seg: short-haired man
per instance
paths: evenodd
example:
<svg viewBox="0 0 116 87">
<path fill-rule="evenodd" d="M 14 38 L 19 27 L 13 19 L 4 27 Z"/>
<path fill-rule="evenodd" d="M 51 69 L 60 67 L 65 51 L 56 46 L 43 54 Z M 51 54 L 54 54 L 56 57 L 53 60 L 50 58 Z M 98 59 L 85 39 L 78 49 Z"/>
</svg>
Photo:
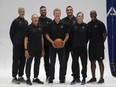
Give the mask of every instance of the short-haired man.
<svg viewBox="0 0 116 87">
<path fill-rule="evenodd" d="M 50 64 L 49 61 L 50 57 L 49 59 L 49 42 L 46 40 L 45 35 L 45 29 L 47 28 L 45 28 L 52 20 L 46 16 L 47 14 L 47 8 L 45 6 L 41 6 L 40 9 L 40 14 L 39 21 L 39 25 L 41 25 L 43 33 L 44 41 L 44 49 L 45 53 L 44 58 L 44 64 L 46 75 L 46 81 L 48 81 L 49 75 L 50 74 L 49 71 Z"/>
<path fill-rule="evenodd" d="M 73 56 L 72 60 L 73 58 L 72 64 L 73 80 L 71 83 L 71 85 L 75 84 L 80 82 L 80 73 L 79 56 L 81 61 L 82 67 L 82 71 L 81 71 L 83 79 L 82 79 L 81 83 L 82 85 L 86 84 L 87 70 L 87 44 L 89 37 L 89 30 L 87 24 L 86 25 L 83 21 L 84 17 L 84 14 L 82 12 L 78 12 L 77 15 L 76 19 L 77 21 L 74 25 L 73 24 L 71 28 L 72 38 L 72 58 Z"/>
<path fill-rule="evenodd" d="M 60 82 L 61 83 L 65 83 L 65 47 L 64 47 L 67 40 L 68 40 L 69 36 L 68 32 L 67 31 L 67 26 L 62 22 L 60 18 L 61 14 L 61 10 L 60 9 L 56 9 L 53 11 L 54 19 L 47 27 L 46 37 L 47 39 L 50 43 L 49 49 L 50 53 L 50 76 L 49 83 L 53 83 L 54 78 L 55 68 L 56 54 L 58 53 L 59 60 L 60 64 L 60 72 L 59 70 L 60 74 L 59 76 Z M 55 39 L 56 39 L 59 38 L 63 40 L 63 46 L 60 48 L 55 47 L 54 43 Z"/>
<path fill-rule="evenodd" d="M 97 19 L 97 12 L 94 10 L 93 9 L 90 13 L 91 20 L 88 24 L 90 29 L 90 36 L 89 51 L 89 58 L 91 63 L 91 67 L 92 77 L 88 82 L 88 83 L 95 82 L 96 82 L 95 72 L 96 66 L 96 62 L 97 60 L 100 68 L 100 78 L 98 82 L 99 83 L 104 83 L 104 77 L 103 79 L 104 71 L 104 66 L 103 62 L 104 58 L 104 43 L 106 39 L 107 34 L 106 29 L 104 23 Z"/>
<path fill-rule="evenodd" d="M 25 9 L 22 7 L 21 6 L 18 10 L 19 15 L 18 18 L 15 19 L 12 23 L 10 29 L 10 38 L 12 42 L 13 46 L 13 57 L 12 70 L 12 74 L 13 78 L 12 82 L 15 83 L 20 84 L 18 83 L 23 82 L 25 81 L 23 77 L 24 72 L 25 60 L 26 60 L 24 54 L 24 37 L 26 30 L 26 29 L 28 25 L 27 19 L 26 21 L 24 17 L 25 13 Z M 17 73 L 19 77 L 17 80 Z"/>
<path fill-rule="evenodd" d="M 69 29 L 71 26 L 71 25 L 76 23 L 76 18 L 73 14 L 73 10 L 72 6 L 67 6 L 66 8 L 66 12 L 67 16 L 61 20 L 68 26 Z M 69 57 L 69 53 L 71 52 L 72 44 L 72 37 L 71 39 L 72 36 L 70 32 L 69 33 L 69 38 L 65 46 L 65 76 L 66 74 L 67 68 L 67 64 Z"/>
<path fill-rule="evenodd" d="M 39 68 L 41 56 L 43 56 L 44 52 L 44 42 L 43 37 L 42 30 L 41 26 L 38 25 L 38 20 L 39 18 L 37 14 L 33 14 L 31 20 L 32 18 L 32 23 L 28 26 L 27 31 L 25 35 L 24 43 L 25 49 L 25 56 L 27 60 L 26 67 L 26 75 L 27 79 L 26 82 L 28 85 L 32 85 L 30 77 L 31 71 L 31 64 L 34 57 L 34 75 L 33 82 L 40 84 L 44 84 L 43 82 L 38 79 L 39 72 Z"/>
</svg>

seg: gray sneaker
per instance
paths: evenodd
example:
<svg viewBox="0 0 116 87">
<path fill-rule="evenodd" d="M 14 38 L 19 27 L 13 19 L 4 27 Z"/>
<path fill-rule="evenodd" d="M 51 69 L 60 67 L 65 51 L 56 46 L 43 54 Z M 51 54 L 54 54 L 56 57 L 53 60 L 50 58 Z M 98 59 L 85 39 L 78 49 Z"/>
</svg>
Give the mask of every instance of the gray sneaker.
<svg viewBox="0 0 116 87">
<path fill-rule="evenodd" d="M 24 78 L 23 77 L 19 77 L 18 80 L 21 82 L 26 82 Z"/>
<path fill-rule="evenodd" d="M 16 77 L 12 79 L 12 83 L 16 84 L 20 84 L 20 82 Z"/>
</svg>

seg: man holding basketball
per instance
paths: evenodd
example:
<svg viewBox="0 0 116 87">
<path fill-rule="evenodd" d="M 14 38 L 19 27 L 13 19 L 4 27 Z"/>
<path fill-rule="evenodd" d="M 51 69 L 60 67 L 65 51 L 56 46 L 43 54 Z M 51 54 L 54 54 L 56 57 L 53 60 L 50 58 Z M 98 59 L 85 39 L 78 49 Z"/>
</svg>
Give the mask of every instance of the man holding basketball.
<svg viewBox="0 0 116 87">
<path fill-rule="evenodd" d="M 60 73 L 59 80 L 60 78 L 60 83 L 65 83 L 65 47 L 64 49 L 65 44 L 69 37 L 68 31 L 66 30 L 68 30 L 66 25 L 62 22 L 60 18 L 61 14 L 61 10 L 60 9 L 56 9 L 53 11 L 54 19 L 46 28 L 47 28 L 46 35 L 47 40 L 51 43 L 49 48 L 50 54 L 50 74 L 49 83 L 53 83 L 55 70 L 56 54 L 57 53 L 58 53 L 60 65 Z M 61 46 L 59 45 L 58 44 L 59 41 L 61 41 L 59 42 L 63 44 Z M 56 40 L 59 39 L 60 39 L 60 40 Z"/>
</svg>

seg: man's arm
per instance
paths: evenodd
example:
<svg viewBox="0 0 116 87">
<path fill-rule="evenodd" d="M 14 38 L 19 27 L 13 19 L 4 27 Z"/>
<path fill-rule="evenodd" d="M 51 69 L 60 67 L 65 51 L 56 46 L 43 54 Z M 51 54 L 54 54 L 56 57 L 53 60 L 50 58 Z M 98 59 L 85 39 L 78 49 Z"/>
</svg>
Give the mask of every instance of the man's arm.
<svg viewBox="0 0 116 87">
<path fill-rule="evenodd" d="M 14 20 L 11 25 L 9 35 L 10 33 L 10 38 L 13 44 L 13 40 L 15 35 L 16 29 L 15 30 L 16 26 L 16 22 Z"/>
<path fill-rule="evenodd" d="M 42 34 L 42 56 L 44 56 L 44 51 L 45 53 L 44 48 L 44 39 Z"/>
<path fill-rule="evenodd" d="M 24 44 L 25 56 L 27 60 L 29 58 L 28 45 L 28 38 L 29 37 L 25 36 L 24 40 Z"/>
<path fill-rule="evenodd" d="M 54 44 L 54 41 L 50 38 L 49 34 L 45 33 L 47 34 L 45 35 L 47 40 L 51 43 L 54 48 L 56 48 Z"/>
<path fill-rule="evenodd" d="M 69 38 L 69 34 L 67 32 L 65 38 L 63 42 L 66 43 Z"/>
</svg>

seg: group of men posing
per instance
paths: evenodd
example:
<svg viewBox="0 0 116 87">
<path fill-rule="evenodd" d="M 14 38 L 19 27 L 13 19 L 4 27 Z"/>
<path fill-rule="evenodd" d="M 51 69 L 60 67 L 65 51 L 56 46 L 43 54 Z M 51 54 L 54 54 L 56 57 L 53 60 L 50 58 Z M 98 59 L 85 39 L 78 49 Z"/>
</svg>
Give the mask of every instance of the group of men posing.
<svg viewBox="0 0 116 87">
<path fill-rule="evenodd" d="M 97 19 L 97 12 L 93 9 L 90 13 L 91 21 L 87 24 L 83 22 L 84 16 L 83 12 L 78 12 L 76 16 L 76 18 L 73 14 L 73 9 L 71 6 L 67 6 L 66 9 L 67 16 L 65 18 L 61 19 L 61 10 L 56 8 L 53 12 L 54 18 L 54 20 L 52 20 L 46 16 L 47 12 L 47 10 L 45 6 L 41 6 L 40 9 L 40 16 L 39 18 L 37 14 L 33 14 L 31 18 L 32 22 L 29 26 L 27 20 L 26 21 L 24 17 L 25 13 L 25 9 L 24 8 L 20 8 L 18 9 L 19 17 L 14 20 L 11 25 L 10 32 L 10 36 L 13 46 L 13 58 L 12 71 L 12 75 L 13 79 L 12 82 L 18 84 L 25 81 L 23 77 L 25 64 L 26 64 L 26 69 L 25 69 L 27 80 L 26 78 L 26 83 L 30 85 L 32 85 L 31 78 L 30 80 L 31 68 L 31 64 L 34 57 L 34 75 L 33 82 L 41 84 L 45 84 L 43 82 L 38 79 L 39 71 L 40 60 L 43 55 L 44 59 L 44 64 L 46 75 L 46 81 L 48 81 L 48 83 L 53 83 L 55 71 L 56 54 L 58 53 L 59 63 L 60 63 L 59 78 L 59 82 L 64 84 L 66 79 L 65 79 L 67 68 L 67 63 L 69 58 L 69 54 L 71 53 L 72 59 L 72 73 L 73 79 L 71 83 L 70 84 L 72 85 L 77 83 L 81 83 L 82 85 L 86 84 L 87 70 L 87 54 L 89 53 L 89 59 L 91 63 L 91 69 L 92 77 L 87 83 L 95 82 L 97 81 L 95 73 L 96 66 L 96 62 L 97 60 L 99 65 L 100 71 L 100 78 L 97 83 L 104 83 L 104 77 L 103 79 L 104 71 L 104 66 L 103 62 L 104 56 L 104 43 L 106 39 L 107 34 L 106 29 L 104 23 Z M 63 46 L 60 48 L 56 48 L 54 44 L 54 40 L 56 39 L 59 38 L 63 40 Z M 82 66 L 82 70 L 81 73 L 83 78 L 84 79 L 80 80 L 80 75 L 79 58 L 80 58 Z M 87 50 L 87 45 L 89 41 L 89 51 L 88 53 Z M 18 74 L 18 79 L 17 77 Z"/>
</svg>

